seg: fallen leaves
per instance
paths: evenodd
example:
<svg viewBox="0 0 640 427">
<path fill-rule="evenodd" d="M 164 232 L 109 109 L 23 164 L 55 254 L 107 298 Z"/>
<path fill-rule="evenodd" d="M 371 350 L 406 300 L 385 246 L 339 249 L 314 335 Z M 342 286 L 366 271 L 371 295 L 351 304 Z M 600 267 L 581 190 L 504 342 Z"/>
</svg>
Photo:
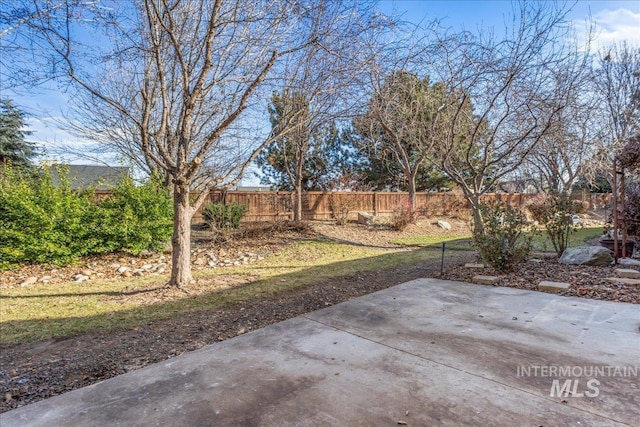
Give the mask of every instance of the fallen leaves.
<svg viewBox="0 0 640 427">
<path fill-rule="evenodd" d="M 532 260 L 520 265 L 512 272 L 506 274 L 497 272 L 489 268 L 485 269 L 486 274 L 493 274 L 501 276 L 500 281 L 495 285 L 530 290 L 537 290 L 538 284 L 542 281 L 564 282 L 572 285 L 565 291 L 560 292 L 561 295 L 576 296 L 586 298 L 640 304 L 640 286 L 622 284 L 606 281 L 605 278 L 614 276 L 614 267 L 580 266 L 561 264 L 554 259 L 544 259 L 544 263 L 537 260 Z M 462 264 L 448 267 L 441 277 L 445 279 L 470 282 L 472 277 L 478 274 L 477 270 L 466 268 Z"/>
</svg>

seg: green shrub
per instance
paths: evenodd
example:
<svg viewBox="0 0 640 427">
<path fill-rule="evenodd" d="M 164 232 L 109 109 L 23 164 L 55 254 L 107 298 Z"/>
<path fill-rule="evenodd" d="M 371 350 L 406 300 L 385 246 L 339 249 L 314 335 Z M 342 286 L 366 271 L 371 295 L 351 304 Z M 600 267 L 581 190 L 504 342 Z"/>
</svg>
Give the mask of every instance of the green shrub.
<svg viewBox="0 0 640 427">
<path fill-rule="evenodd" d="M 73 191 L 65 173 L 60 173 L 58 185 L 54 185 L 50 173 L 44 170 L 39 176 L 25 175 L 8 167 L 0 176 L 0 270 L 26 263 L 31 264 L 38 263 L 67 264 L 84 255 L 122 251 L 136 254 L 145 249 L 159 249 L 170 238 L 172 231 L 172 206 L 170 197 L 158 180 L 152 179 L 141 186 L 135 186 L 131 179 L 126 179 L 117 186 L 109 198 L 97 202 L 93 191 Z"/>
<path fill-rule="evenodd" d="M 117 251 L 137 254 L 144 250 L 160 250 L 172 235 L 173 213 L 172 202 L 167 190 L 162 184 L 160 179 L 152 177 L 140 186 L 136 186 L 131 178 L 127 177 L 118 184 L 108 198 L 97 202 L 97 215 L 93 219 L 92 223 L 97 241 L 95 251 L 103 253 Z"/>
<path fill-rule="evenodd" d="M 247 210 L 247 206 L 236 202 L 233 202 L 225 205 L 216 203 L 208 204 L 203 210 L 203 217 L 208 226 L 213 229 L 235 229 L 239 228 L 242 219 L 246 213 Z"/>
<path fill-rule="evenodd" d="M 75 192 L 71 190 L 69 181 L 62 176 L 58 186 L 54 185 L 51 175 L 46 170 L 38 176 L 24 174 L 8 167 L 0 177 L 0 221 L 3 225 L 0 229 L 0 268 L 4 269 L 19 263 L 67 263 L 79 256 L 91 253 L 93 242 L 89 239 L 90 233 L 86 226 L 87 219 L 94 216 L 95 206 L 92 202 L 93 192 Z"/>
<path fill-rule="evenodd" d="M 532 237 L 525 234 L 528 222 L 523 212 L 508 205 L 497 202 L 481 205 L 481 212 L 484 222 L 484 233 L 474 232 L 474 241 L 484 262 L 501 272 L 511 271 L 519 264 L 527 260 L 532 250 Z"/>
<path fill-rule="evenodd" d="M 528 208 L 534 220 L 538 222 L 545 227 L 545 232 L 549 238 L 558 256 L 560 257 L 569 244 L 570 235 L 576 231 L 576 227 L 573 223 L 572 219 L 572 215 L 576 214 L 581 209 L 581 203 L 570 200 L 568 196 L 557 194 L 549 196 L 544 202 L 530 205 Z"/>
</svg>

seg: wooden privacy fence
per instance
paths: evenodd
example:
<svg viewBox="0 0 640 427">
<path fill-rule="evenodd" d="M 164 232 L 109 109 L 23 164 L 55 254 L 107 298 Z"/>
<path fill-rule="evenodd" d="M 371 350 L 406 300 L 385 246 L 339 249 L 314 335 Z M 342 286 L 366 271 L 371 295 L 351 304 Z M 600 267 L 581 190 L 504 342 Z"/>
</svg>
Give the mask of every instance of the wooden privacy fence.
<svg viewBox="0 0 640 427">
<path fill-rule="evenodd" d="M 358 212 L 365 211 L 378 216 L 390 216 L 397 208 L 406 204 L 408 200 L 408 193 L 396 192 L 324 192 L 315 191 L 303 193 L 303 220 L 329 220 L 334 218 L 334 211 L 339 210 L 348 211 L 348 219 L 356 219 Z M 245 205 L 248 209 L 243 221 L 268 221 L 293 218 L 293 192 L 261 191 L 212 191 L 206 204 L 211 202 L 226 204 L 234 202 Z M 470 214 L 469 207 L 463 195 L 458 193 L 416 193 L 416 207 L 421 214 L 428 216 L 466 216 Z M 496 200 L 504 201 L 513 206 L 523 207 L 541 196 L 537 194 L 504 194 L 487 194 L 482 197 L 483 201 Z M 193 218 L 199 222 L 202 218 L 200 210 Z"/>
</svg>

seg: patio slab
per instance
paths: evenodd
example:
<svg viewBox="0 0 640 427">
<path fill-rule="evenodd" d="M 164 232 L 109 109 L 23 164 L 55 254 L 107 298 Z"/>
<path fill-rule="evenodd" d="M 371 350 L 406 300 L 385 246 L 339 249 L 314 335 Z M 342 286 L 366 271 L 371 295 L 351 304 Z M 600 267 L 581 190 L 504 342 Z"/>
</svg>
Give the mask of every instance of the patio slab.
<svg viewBox="0 0 640 427">
<path fill-rule="evenodd" d="M 508 288 L 488 287 L 430 279 L 420 279 L 302 316 L 80 389 L 0 415 L 0 426 L 52 426 L 245 425 L 250 426 L 415 425 L 587 425 L 594 426 L 635 425 L 640 417 L 639 361 L 640 355 L 640 305 L 590 300 Z"/>
</svg>

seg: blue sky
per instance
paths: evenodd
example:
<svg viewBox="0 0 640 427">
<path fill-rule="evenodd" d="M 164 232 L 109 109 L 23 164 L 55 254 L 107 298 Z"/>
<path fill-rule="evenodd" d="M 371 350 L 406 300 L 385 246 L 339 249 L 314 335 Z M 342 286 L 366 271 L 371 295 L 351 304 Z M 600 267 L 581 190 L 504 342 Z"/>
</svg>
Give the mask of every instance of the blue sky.
<svg viewBox="0 0 640 427">
<path fill-rule="evenodd" d="M 447 1 L 435 0 L 381 0 L 378 5 L 381 11 L 387 13 L 394 11 L 403 15 L 404 20 L 416 22 L 440 19 L 443 26 L 474 31 L 480 27 L 485 28 L 491 27 L 502 28 L 505 19 L 512 10 L 512 3 L 507 0 L 451 0 Z M 626 40 L 636 45 L 640 45 L 640 0 L 626 1 L 585 0 L 576 2 L 568 17 L 574 22 L 578 31 L 585 28 L 585 21 L 591 16 L 596 23 L 598 37 L 595 43 L 596 47 Z M 16 104 L 29 114 L 28 127 L 34 132 L 30 139 L 45 147 L 54 147 L 63 144 L 75 145 L 77 139 L 60 129 L 55 122 L 63 115 L 67 101 L 66 95 L 53 84 L 48 88 L 44 88 L 27 95 L 23 94 L 19 95 L 6 91 L 0 95 L 12 98 Z M 75 163 L 87 163 L 86 159 L 65 158 L 50 151 L 46 159 L 71 161 Z"/>
</svg>

